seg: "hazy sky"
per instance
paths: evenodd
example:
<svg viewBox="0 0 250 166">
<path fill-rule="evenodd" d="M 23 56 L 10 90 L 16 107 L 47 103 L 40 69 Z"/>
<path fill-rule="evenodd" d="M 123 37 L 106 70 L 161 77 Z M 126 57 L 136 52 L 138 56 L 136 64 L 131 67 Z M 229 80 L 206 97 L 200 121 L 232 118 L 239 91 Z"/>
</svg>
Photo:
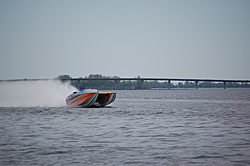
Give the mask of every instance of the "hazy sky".
<svg viewBox="0 0 250 166">
<path fill-rule="evenodd" d="M 250 79 L 250 0 L 78 0 L 0 0 L 0 79 L 25 78 L 53 78 L 63 74 L 68 74 L 73 77 L 82 77 L 98 73 L 106 76 L 137 77 L 194 78 L 239 79 Z"/>
</svg>

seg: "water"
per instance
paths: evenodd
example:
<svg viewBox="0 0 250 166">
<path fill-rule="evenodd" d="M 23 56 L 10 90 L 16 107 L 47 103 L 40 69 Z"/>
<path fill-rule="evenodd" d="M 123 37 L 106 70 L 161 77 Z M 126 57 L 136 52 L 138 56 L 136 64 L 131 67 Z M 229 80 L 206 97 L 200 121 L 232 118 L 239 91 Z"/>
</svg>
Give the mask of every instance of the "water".
<svg viewBox="0 0 250 166">
<path fill-rule="evenodd" d="M 188 90 L 145 90 L 117 91 L 117 100 L 109 106 L 104 108 L 82 108 L 54 107 L 0 107 L 0 165 L 250 165 L 250 89 L 192 89 Z"/>
</svg>

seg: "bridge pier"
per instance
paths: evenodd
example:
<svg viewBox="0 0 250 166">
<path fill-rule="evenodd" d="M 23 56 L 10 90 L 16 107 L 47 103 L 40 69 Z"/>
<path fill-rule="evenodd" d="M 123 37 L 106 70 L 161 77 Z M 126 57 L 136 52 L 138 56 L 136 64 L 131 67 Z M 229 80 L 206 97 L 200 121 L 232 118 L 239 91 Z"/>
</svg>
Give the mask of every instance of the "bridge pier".
<svg viewBox="0 0 250 166">
<path fill-rule="evenodd" d="M 141 90 L 143 90 L 143 84 L 144 80 L 141 80 Z"/>
<path fill-rule="evenodd" d="M 113 81 L 115 82 L 115 90 L 117 90 L 117 80 Z"/>
<path fill-rule="evenodd" d="M 224 82 L 224 89 L 226 89 L 226 82 Z"/>
<path fill-rule="evenodd" d="M 78 78 L 78 90 L 80 90 L 80 80 Z"/>
<path fill-rule="evenodd" d="M 196 85 L 196 89 L 198 89 L 198 81 L 195 81 Z"/>
<path fill-rule="evenodd" d="M 168 89 L 170 89 L 171 81 L 172 80 L 168 80 Z"/>
</svg>

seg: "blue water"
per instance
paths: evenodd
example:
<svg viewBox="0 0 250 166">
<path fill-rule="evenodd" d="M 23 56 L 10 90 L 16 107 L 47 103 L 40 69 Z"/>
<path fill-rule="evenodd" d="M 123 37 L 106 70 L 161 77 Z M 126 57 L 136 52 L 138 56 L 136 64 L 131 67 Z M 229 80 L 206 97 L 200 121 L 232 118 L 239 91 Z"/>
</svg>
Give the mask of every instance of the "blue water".
<svg viewBox="0 0 250 166">
<path fill-rule="evenodd" d="M 0 165 L 250 165 L 250 89 L 191 89 L 189 90 L 143 90 L 117 91 L 117 96 L 116 101 L 109 106 L 104 108 L 80 108 L 58 107 L 0 107 Z"/>
</svg>

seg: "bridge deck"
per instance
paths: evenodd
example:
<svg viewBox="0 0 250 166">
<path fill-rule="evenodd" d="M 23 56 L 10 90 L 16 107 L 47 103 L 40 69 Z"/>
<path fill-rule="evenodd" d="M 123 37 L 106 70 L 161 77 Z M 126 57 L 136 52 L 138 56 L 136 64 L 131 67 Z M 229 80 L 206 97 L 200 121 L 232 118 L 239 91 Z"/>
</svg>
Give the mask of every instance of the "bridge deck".
<svg viewBox="0 0 250 166">
<path fill-rule="evenodd" d="M 229 82 L 237 82 L 246 83 L 250 83 L 250 80 L 235 80 L 217 79 L 187 79 L 177 78 L 179 79 L 171 78 L 76 78 L 64 79 L 60 79 L 54 78 L 56 79 L 16 79 L 4 80 L 0 80 L 0 82 L 10 82 L 27 81 L 40 81 L 57 80 L 65 81 L 69 80 L 74 81 L 78 81 L 78 87 L 79 89 L 79 85 L 80 81 L 85 80 L 110 80 L 115 81 L 115 84 L 117 81 L 126 80 L 131 80 L 138 81 L 138 80 L 143 82 L 144 81 L 168 81 L 169 85 L 168 87 L 170 90 L 170 82 L 173 81 L 188 81 L 195 82 L 196 84 L 196 89 L 198 89 L 198 82 L 223 82 L 224 84 L 224 89 L 226 89 L 226 83 Z M 142 90 L 143 88 L 143 83 L 141 88 Z"/>
</svg>

